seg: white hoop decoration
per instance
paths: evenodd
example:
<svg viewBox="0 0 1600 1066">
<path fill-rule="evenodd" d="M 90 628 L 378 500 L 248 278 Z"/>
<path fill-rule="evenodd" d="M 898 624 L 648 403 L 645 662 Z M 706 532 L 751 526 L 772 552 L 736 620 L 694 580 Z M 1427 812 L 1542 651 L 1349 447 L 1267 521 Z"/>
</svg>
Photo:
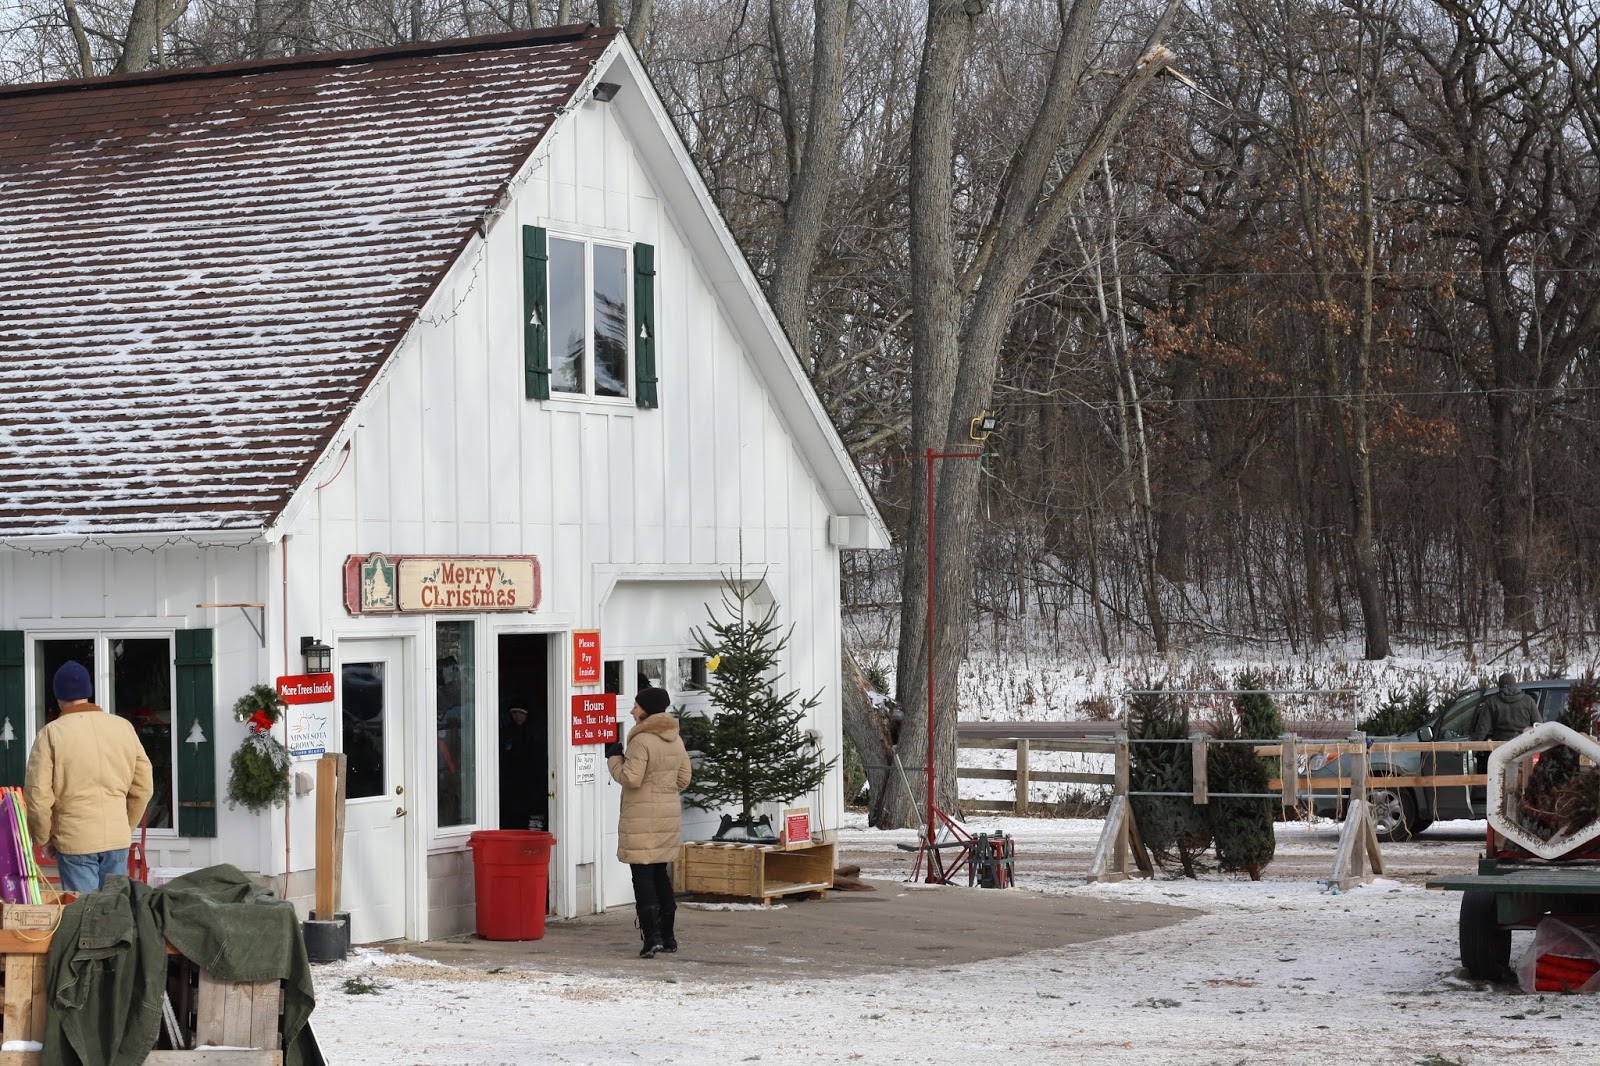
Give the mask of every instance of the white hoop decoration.
<svg viewBox="0 0 1600 1066">
<path fill-rule="evenodd" d="M 1570 748 L 1592 764 L 1600 764 L 1600 745 L 1595 739 L 1552 721 L 1534 727 L 1498 747 L 1490 754 L 1487 769 L 1487 802 L 1489 823 L 1501 834 L 1541 858 L 1556 859 L 1600 837 L 1600 819 L 1543 841 L 1524 828 L 1517 816 L 1522 799 L 1520 785 L 1525 773 L 1516 765 L 1538 754 L 1563 746 Z"/>
</svg>

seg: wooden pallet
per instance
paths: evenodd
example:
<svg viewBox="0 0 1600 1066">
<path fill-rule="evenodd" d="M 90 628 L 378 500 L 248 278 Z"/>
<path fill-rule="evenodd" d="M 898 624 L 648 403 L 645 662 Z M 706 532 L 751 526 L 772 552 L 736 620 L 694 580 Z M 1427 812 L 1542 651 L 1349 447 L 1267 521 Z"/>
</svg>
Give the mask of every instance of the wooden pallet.
<svg viewBox="0 0 1600 1066">
<path fill-rule="evenodd" d="M 835 845 L 830 842 L 787 850 L 775 846 L 706 842 L 691 842 L 683 844 L 679 860 L 674 866 L 674 888 L 676 892 L 749 899 L 769 906 L 774 899 L 790 896 L 820 900 L 832 886 L 835 866 Z"/>
<path fill-rule="evenodd" d="M 145 1061 L 150 1066 L 282 1066 L 281 1033 L 282 988 L 280 982 L 225 983 L 169 950 L 170 964 L 168 990 L 181 1023 L 195 1046 L 193 1050 L 153 1050 Z M 15 930 L 0 930 L 0 1039 L 43 1042 L 47 1007 L 45 983 L 50 936 Z M 42 1055 L 37 1051 L 0 1051 L 0 1066 L 39 1066 Z"/>
</svg>

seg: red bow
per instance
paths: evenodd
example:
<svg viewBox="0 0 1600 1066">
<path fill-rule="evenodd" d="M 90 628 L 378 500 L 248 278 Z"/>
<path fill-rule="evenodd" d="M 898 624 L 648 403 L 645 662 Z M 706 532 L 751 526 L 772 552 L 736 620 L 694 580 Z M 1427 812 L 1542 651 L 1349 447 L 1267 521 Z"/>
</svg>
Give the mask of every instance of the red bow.
<svg viewBox="0 0 1600 1066">
<path fill-rule="evenodd" d="M 255 732 L 262 733 L 269 731 L 274 723 L 270 715 L 264 710 L 255 713 L 248 719 L 248 723 Z"/>
</svg>

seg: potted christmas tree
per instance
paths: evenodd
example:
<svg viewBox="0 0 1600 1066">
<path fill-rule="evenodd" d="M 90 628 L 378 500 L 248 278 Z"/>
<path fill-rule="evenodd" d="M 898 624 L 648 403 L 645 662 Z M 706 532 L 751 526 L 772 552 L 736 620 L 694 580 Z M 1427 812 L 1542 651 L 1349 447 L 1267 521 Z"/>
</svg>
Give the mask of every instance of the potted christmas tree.
<svg viewBox="0 0 1600 1066">
<path fill-rule="evenodd" d="M 710 619 L 705 629 L 691 630 L 698 649 L 707 659 L 707 682 L 698 687 L 710 693 L 711 713 L 679 713 L 680 731 L 687 750 L 699 755 L 686 803 L 701 810 L 737 809 L 738 815 L 724 815 L 715 839 L 776 843 L 769 817 L 755 818 L 756 809 L 763 803 L 783 803 L 817 789 L 825 779 L 833 760 L 823 761 L 815 734 L 800 729 L 805 715 L 819 703 L 820 694 L 801 700 L 798 690 L 778 691 L 776 665 L 794 627 L 780 634 L 775 604 L 762 609 L 753 603 L 757 583 L 747 582 L 724 577 L 723 618 L 706 606 Z"/>
</svg>

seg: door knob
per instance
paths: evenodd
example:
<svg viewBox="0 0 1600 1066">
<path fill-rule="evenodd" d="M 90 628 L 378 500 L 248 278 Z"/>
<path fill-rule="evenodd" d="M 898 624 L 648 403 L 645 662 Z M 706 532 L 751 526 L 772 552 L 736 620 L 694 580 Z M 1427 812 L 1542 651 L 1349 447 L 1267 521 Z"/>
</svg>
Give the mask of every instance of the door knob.
<svg viewBox="0 0 1600 1066">
<path fill-rule="evenodd" d="M 404 785 L 397 785 L 395 789 L 395 795 L 402 795 L 404 792 Z"/>
<path fill-rule="evenodd" d="M 401 806 L 397 806 L 395 813 L 396 817 L 400 817 L 405 815 L 406 813 L 405 809 Z"/>
</svg>

